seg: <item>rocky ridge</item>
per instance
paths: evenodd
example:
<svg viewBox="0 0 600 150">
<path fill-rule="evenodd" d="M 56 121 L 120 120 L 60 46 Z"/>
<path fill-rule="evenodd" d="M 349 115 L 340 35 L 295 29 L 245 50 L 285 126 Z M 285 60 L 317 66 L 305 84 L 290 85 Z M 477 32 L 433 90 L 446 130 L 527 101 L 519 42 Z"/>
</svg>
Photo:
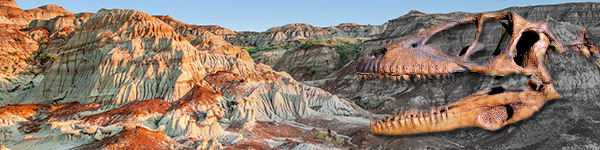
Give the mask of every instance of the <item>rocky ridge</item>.
<svg viewBox="0 0 600 150">
<path fill-rule="evenodd" d="M 325 27 L 315 27 L 311 25 L 302 23 L 296 23 L 292 24 L 289 24 L 282 26 L 271 28 L 264 32 L 249 32 L 243 31 L 237 33 L 235 38 L 226 38 L 227 41 L 237 46 L 248 46 L 261 47 L 279 45 L 289 41 L 304 39 L 309 39 L 324 40 L 336 38 L 368 38 L 379 34 L 386 29 L 387 25 L 360 25 L 352 23 L 343 23 L 337 26 Z"/>
<path fill-rule="evenodd" d="M 62 7 L 57 5 L 46 5 L 36 8 L 25 10 L 34 20 L 49 20 L 57 16 L 70 15 L 74 14 L 75 13 L 66 10 Z"/>
</svg>

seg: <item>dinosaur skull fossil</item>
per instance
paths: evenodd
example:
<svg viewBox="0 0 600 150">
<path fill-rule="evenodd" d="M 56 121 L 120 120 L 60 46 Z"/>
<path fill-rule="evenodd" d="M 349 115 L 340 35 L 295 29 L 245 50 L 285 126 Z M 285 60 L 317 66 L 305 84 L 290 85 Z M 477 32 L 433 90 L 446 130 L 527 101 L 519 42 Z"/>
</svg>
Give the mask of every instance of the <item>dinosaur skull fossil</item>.
<svg viewBox="0 0 600 150">
<path fill-rule="evenodd" d="M 503 76 L 511 74 L 523 74 L 529 76 L 529 84 L 519 89 L 511 89 L 499 87 L 477 93 L 462 99 L 445 107 L 426 111 L 411 111 L 403 113 L 395 114 L 393 118 L 372 121 L 370 125 L 371 131 L 378 134 L 400 135 L 447 131 L 459 128 L 474 127 L 479 127 L 489 130 L 497 130 L 504 126 L 527 118 L 540 109 L 546 101 L 562 97 L 554 88 L 550 74 L 544 67 L 546 56 L 546 51 L 551 48 L 562 51 L 562 45 L 552 36 L 546 23 L 531 23 L 511 11 L 505 13 L 483 13 L 453 20 L 422 32 L 382 48 L 373 50 L 363 56 L 357 68 L 359 78 L 389 78 L 395 81 L 405 80 L 409 81 L 413 78 L 424 80 L 438 78 L 443 75 L 461 72 L 470 72 L 493 76 Z M 449 53 L 441 48 L 437 48 L 425 43 L 435 34 L 463 24 L 476 24 L 475 35 L 473 41 L 458 53 Z M 486 45 L 480 41 L 484 21 L 498 21 L 502 26 L 502 37 L 501 41 L 505 41 L 506 45 L 498 48 L 488 57 L 480 61 L 476 61 L 471 58 Z"/>
</svg>

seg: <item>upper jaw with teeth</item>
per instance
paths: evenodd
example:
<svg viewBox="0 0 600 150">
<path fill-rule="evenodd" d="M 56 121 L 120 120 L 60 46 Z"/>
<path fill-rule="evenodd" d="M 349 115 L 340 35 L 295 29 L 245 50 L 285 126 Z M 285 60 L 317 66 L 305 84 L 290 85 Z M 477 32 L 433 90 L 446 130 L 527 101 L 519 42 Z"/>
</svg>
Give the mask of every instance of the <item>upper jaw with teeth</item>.
<svg viewBox="0 0 600 150">
<path fill-rule="evenodd" d="M 425 80 L 442 78 L 453 73 L 468 72 L 494 76 L 502 76 L 512 74 L 523 74 L 531 76 L 529 84 L 520 89 L 506 89 L 500 87 L 478 93 L 464 98 L 441 109 L 434 109 L 420 113 L 412 112 L 397 114 L 391 119 L 390 118 L 371 122 L 371 130 L 375 133 L 397 135 L 447 131 L 459 128 L 472 127 L 479 127 L 490 130 L 495 130 L 507 125 L 527 118 L 540 109 L 546 101 L 561 97 L 553 87 L 550 75 L 544 67 L 546 50 L 553 46 L 558 49 L 562 49 L 560 43 L 555 40 L 545 23 L 531 23 L 512 12 L 505 13 L 484 13 L 454 20 L 417 34 L 405 39 L 382 48 L 370 51 L 363 56 L 357 66 L 358 79 L 371 78 L 412 81 L 416 79 Z M 466 23 L 477 23 L 477 30 L 474 41 L 459 55 L 448 54 L 432 46 L 427 45 L 426 41 L 433 35 L 441 31 Z M 482 29 L 481 23 L 487 20 L 496 20 L 501 22 L 509 37 L 507 44 L 504 49 L 500 49 L 483 62 L 475 62 L 470 60 L 470 56 L 477 51 L 477 48 L 483 45 L 477 41 Z"/>
<path fill-rule="evenodd" d="M 435 79 L 440 79 L 450 75 L 451 74 L 443 74 L 445 75 L 439 74 L 415 74 L 411 75 L 407 74 L 379 74 L 361 73 L 357 73 L 357 77 L 360 79 L 376 78 L 383 79 L 389 79 L 395 81 L 403 81 L 401 80 L 408 81 L 412 81 L 412 79 L 418 79 L 423 81 Z"/>
</svg>

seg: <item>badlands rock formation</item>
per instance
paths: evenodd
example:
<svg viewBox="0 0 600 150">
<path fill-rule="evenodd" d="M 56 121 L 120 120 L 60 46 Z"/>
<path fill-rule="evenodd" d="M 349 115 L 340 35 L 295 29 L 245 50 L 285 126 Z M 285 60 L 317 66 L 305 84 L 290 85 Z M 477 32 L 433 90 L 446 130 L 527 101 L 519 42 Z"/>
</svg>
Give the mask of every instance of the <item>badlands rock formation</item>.
<svg viewBox="0 0 600 150">
<path fill-rule="evenodd" d="M 26 31 L 21 29 L 26 28 L 29 23 L 33 18 L 25 11 L 19 8 L 15 2 L 11 0 L 0 1 L 0 24 L 0 54 L 3 58 L 0 62 L 0 92 L 0 99 L 12 99 L 14 95 L 17 95 L 24 92 L 20 89 L 26 88 L 25 84 L 31 81 L 39 82 L 42 77 L 37 75 L 39 72 L 38 65 L 36 65 L 36 60 L 31 56 L 35 51 L 39 49 L 39 41 L 47 38 L 47 32 L 43 30 L 32 30 Z M 4 102 L 0 102 L 1 104 L 5 104 Z"/>
<path fill-rule="evenodd" d="M 184 23 L 173 18 L 168 15 L 164 16 L 153 16 L 158 18 L 164 22 L 170 25 L 174 28 L 176 32 L 183 36 L 193 35 L 194 36 L 199 36 L 204 31 L 208 31 L 213 34 L 223 39 L 231 38 L 236 36 L 236 33 L 232 30 L 215 25 L 192 25 Z"/>
<path fill-rule="evenodd" d="M 337 26 L 327 27 L 315 27 L 311 25 L 302 23 L 295 23 L 293 24 L 289 24 L 282 26 L 271 28 L 264 32 L 238 32 L 235 38 L 227 38 L 226 40 L 234 45 L 241 46 L 249 46 L 262 47 L 282 44 L 288 41 L 303 39 L 310 39 L 323 40 L 335 38 L 346 38 L 369 37 L 379 34 L 386 29 L 387 24 L 381 25 L 360 25 L 352 23 L 343 23 Z"/>
<path fill-rule="evenodd" d="M 26 10 L 24 11 L 26 12 L 35 20 L 49 20 L 57 16 L 70 15 L 75 14 L 66 10 L 62 7 L 57 5 L 45 5 L 37 8 Z"/>
<path fill-rule="evenodd" d="M 17 3 L 12 0 L 3 0 L 1 1 L 0 2 L 0 25 L 2 28 L 13 29 L 18 29 L 26 27 L 32 19 L 30 15 L 23 10 L 18 7 Z"/>
<path fill-rule="evenodd" d="M 254 63 L 246 51 L 235 48 L 220 37 L 206 31 L 186 33 L 197 37 L 189 41 L 175 30 L 176 26 L 139 11 L 118 9 L 108 10 L 103 9 L 85 19 L 76 19 L 63 21 L 73 30 L 60 38 L 51 38 L 41 50 L 56 53 L 58 57 L 49 64 L 36 88 L 22 90 L 27 93 L 13 94 L 13 99 L 4 99 L 0 112 L 1 144 L 9 148 L 20 149 L 26 148 L 79 149 L 100 148 L 115 149 L 139 148 L 146 143 L 159 143 L 151 148 L 185 149 L 190 148 L 241 148 L 258 147 L 265 148 L 288 147 L 328 148 L 328 144 L 314 140 L 313 135 L 324 130 L 296 123 L 294 119 L 324 116 L 340 117 L 361 115 L 360 108 L 323 90 L 298 83 L 285 72 L 276 72 L 267 65 Z M 31 31 L 48 28 L 47 24 L 42 27 L 32 26 Z M 79 17 L 87 14 L 77 14 L 57 17 L 52 19 L 72 16 Z M 348 146 L 343 138 L 339 138 L 342 145 Z"/>
<path fill-rule="evenodd" d="M 209 53 L 216 53 L 235 56 L 236 57 L 246 61 L 250 61 L 252 60 L 248 54 L 244 51 L 235 47 L 229 43 L 223 40 L 227 38 L 234 37 L 235 33 L 228 29 L 213 25 L 204 26 L 192 25 L 181 22 L 167 15 L 168 16 L 153 16 L 172 26 L 176 33 L 186 38 L 189 42 L 191 44 L 199 50 L 208 50 Z"/>
</svg>

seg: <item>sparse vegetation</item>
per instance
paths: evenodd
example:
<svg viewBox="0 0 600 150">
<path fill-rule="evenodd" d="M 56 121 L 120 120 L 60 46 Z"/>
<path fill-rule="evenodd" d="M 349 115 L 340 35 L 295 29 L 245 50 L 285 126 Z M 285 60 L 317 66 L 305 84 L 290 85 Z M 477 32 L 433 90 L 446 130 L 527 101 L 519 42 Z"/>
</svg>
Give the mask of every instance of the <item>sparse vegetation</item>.
<svg viewBox="0 0 600 150">
<path fill-rule="evenodd" d="M 385 102 L 388 100 L 384 100 L 373 102 L 362 102 L 358 99 L 356 99 L 355 98 L 354 103 L 363 109 L 366 110 L 372 109 L 380 106 Z"/>
<path fill-rule="evenodd" d="M 315 139 L 320 140 L 327 144 L 331 144 L 337 147 L 340 146 L 341 146 L 345 143 L 344 138 L 340 137 L 336 135 L 331 134 L 329 135 L 326 133 L 319 131 L 316 133 L 315 134 Z"/>
<path fill-rule="evenodd" d="M 357 59 L 360 52 L 361 46 L 362 48 L 362 43 L 357 43 L 359 44 L 350 44 L 338 45 L 337 47 L 337 51 L 340 56 L 340 60 L 339 61 L 336 65 L 336 70 L 340 69 L 346 64 L 352 60 Z"/>
<path fill-rule="evenodd" d="M 41 71 L 37 71 L 33 69 L 29 69 L 28 72 L 32 74 L 39 75 L 37 74 L 42 74 L 45 72 Z"/>
<path fill-rule="evenodd" d="M 323 46 L 335 47 L 337 52 L 340 56 L 340 58 L 339 62 L 337 62 L 336 66 L 336 70 L 340 69 L 346 64 L 352 60 L 357 59 L 360 52 L 361 46 L 362 48 L 363 39 L 328 39 L 324 41 L 322 40 L 298 40 L 303 44 L 300 44 L 299 48 L 307 49 L 311 47 L 320 45 Z"/>
<path fill-rule="evenodd" d="M 281 48 L 282 49 L 288 49 L 292 48 L 293 45 L 288 42 L 286 42 L 286 43 L 275 46 L 259 47 L 254 47 L 246 48 L 250 55 L 252 55 L 259 52 L 260 51 L 268 51 Z"/>
<path fill-rule="evenodd" d="M 320 72 L 320 69 L 315 68 L 317 67 L 311 66 L 309 68 L 309 72 L 311 75 L 315 75 L 317 72 Z"/>
<path fill-rule="evenodd" d="M 187 41 L 191 41 L 197 38 L 197 36 L 193 35 L 190 34 L 190 35 L 185 36 L 185 38 Z"/>
<path fill-rule="evenodd" d="M 56 60 L 59 57 L 55 55 L 51 56 L 47 54 L 49 53 L 42 53 L 39 57 L 39 62 L 42 64 L 44 64 L 48 62 L 52 62 Z"/>
<path fill-rule="evenodd" d="M 305 49 L 307 49 L 316 45 L 317 45 L 317 42 L 310 40 L 312 41 L 307 41 L 301 44 L 300 47 L 300 48 Z"/>
<path fill-rule="evenodd" d="M 49 55 L 49 54 L 45 52 L 41 54 L 34 55 L 26 59 L 26 61 L 36 64 L 41 65 L 43 65 L 49 62 L 52 62 L 58 59 L 58 55 Z"/>
</svg>

